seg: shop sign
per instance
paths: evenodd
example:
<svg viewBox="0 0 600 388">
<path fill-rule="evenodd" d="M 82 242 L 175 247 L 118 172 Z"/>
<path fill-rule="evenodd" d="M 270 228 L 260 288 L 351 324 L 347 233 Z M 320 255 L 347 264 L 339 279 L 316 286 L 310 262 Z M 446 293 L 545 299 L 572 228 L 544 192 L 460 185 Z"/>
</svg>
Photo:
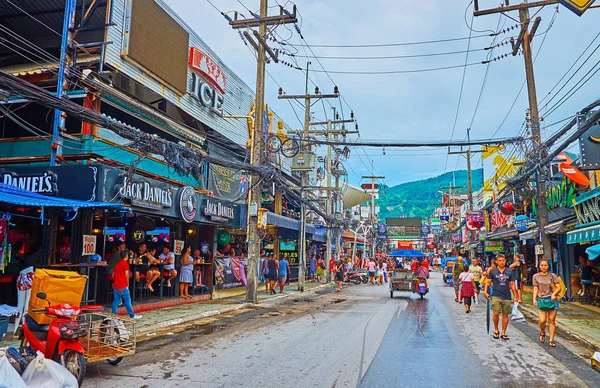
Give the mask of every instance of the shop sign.
<svg viewBox="0 0 600 388">
<path fill-rule="evenodd" d="M 511 217 L 510 216 L 505 214 L 500 210 L 494 210 L 491 214 L 491 231 L 495 231 L 498 228 L 502 226 L 508 225 Z"/>
<path fill-rule="evenodd" d="M 184 247 L 184 241 L 180 240 L 174 240 L 174 249 L 173 251 L 175 255 L 181 255 L 183 251 Z"/>
<path fill-rule="evenodd" d="M 548 209 L 555 209 L 561 207 L 568 207 L 572 206 L 573 202 L 576 198 L 576 184 L 567 178 L 564 178 L 560 184 L 551 188 L 546 192 L 547 202 Z"/>
<path fill-rule="evenodd" d="M 82 254 L 83 256 L 87 256 L 92 255 L 96 253 L 96 235 L 83 235 L 83 249 Z"/>
<path fill-rule="evenodd" d="M 215 274 L 214 272 L 215 280 L 215 288 L 220 289 L 224 289 L 242 286 L 245 286 L 247 282 L 246 277 L 246 271 L 247 259 L 237 258 L 215 258 Z"/>
<path fill-rule="evenodd" d="M 192 75 L 192 89 L 191 93 L 193 97 L 200 101 L 200 103 L 206 107 L 219 111 L 223 105 L 226 82 L 225 74 L 216 62 L 210 58 L 207 54 L 195 47 L 191 47 L 189 54 L 189 67 L 193 70 Z M 196 72 L 200 74 L 203 78 L 199 77 Z"/>
<path fill-rule="evenodd" d="M 486 241 L 485 244 L 485 252 L 503 252 L 504 250 L 504 243 L 501 241 Z"/>
<path fill-rule="evenodd" d="M 421 230 L 424 235 L 429 234 L 430 230 L 431 230 L 430 226 L 425 224 L 421 228 Z"/>
<path fill-rule="evenodd" d="M 449 221 L 449 209 L 447 208 L 441 208 L 440 211 L 440 217 L 439 217 L 441 221 Z"/>
<path fill-rule="evenodd" d="M 472 230 L 477 230 L 481 229 L 484 225 L 484 222 L 482 213 L 478 211 L 469 211 L 466 216 L 466 221 L 467 229 Z"/>
<path fill-rule="evenodd" d="M 155 181 L 151 183 L 143 180 L 139 180 L 131 179 L 125 175 L 120 176 L 122 183 L 116 186 L 117 195 L 122 198 L 130 200 L 132 205 L 151 209 L 160 210 L 165 207 L 172 207 L 173 203 L 173 191 L 170 187 Z"/>
<path fill-rule="evenodd" d="M 591 223 L 595 223 L 600 221 L 600 191 L 596 191 L 595 195 L 580 202 L 575 205 L 575 210 L 577 218 L 578 225 L 582 225 Z"/>
<path fill-rule="evenodd" d="M 204 198 L 202 206 L 202 210 L 205 215 L 209 217 L 213 220 L 224 221 L 234 219 L 234 205 L 230 204 L 211 198 Z"/>
<path fill-rule="evenodd" d="M 139 244 L 145 241 L 146 237 L 146 232 L 143 230 L 133 230 L 132 235 L 132 241 Z"/>
<path fill-rule="evenodd" d="M 57 178 L 56 174 L 50 171 L 44 171 L 37 173 L 21 174 L 14 172 L 6 172 L 2 174 L 2 183 L 28 191 L 45 195 L 57 195 Z"/>
<path fill-rule="evenodd" d="M 516 229 L 521 232 L 527 231 L 529 229 L 530 219 L 530 218 L 525 215 L 520 215 L 515 218 L 514 224 Z"/>
<path fill-rule="evenodd" d="M 180 189 L 179 196 L 179 208 L 182 219 L 186 222 L 189 223 L 193 222 L 196 217 L 198 213 L 198 197 L 193 187 L 189 186 L 185 186 Z"/>
</svg>

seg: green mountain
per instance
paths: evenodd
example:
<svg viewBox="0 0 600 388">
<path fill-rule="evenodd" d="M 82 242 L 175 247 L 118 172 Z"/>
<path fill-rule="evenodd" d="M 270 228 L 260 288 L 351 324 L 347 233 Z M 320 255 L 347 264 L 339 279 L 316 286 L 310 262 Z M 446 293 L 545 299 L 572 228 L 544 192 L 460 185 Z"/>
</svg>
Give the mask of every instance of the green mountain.
<svg viewBox="0 0 600 388">
<path fill-rule="evenodd" d="M 456 194 L 467 193 L 468 177 L 466 169 L 452 172 L 448 172 L 439 176 L 422 180 L 404 183 L 391 187 L 385 187 L 379 198 L 380 213 L 379 218 L 382 222 L 387 218 L 404 217 L 417 217 L 425 219 L 431 215 L 436 207 L 440 207 L 442 196 L 438 191 L 447 191 L 440 187 L 447 187 L 453 185 L 466 187 L 454 190 Z M 476 191 L 482 187 L 483 173 L 482 169 L 473 170 L 473 190 Z"/>
</svg>

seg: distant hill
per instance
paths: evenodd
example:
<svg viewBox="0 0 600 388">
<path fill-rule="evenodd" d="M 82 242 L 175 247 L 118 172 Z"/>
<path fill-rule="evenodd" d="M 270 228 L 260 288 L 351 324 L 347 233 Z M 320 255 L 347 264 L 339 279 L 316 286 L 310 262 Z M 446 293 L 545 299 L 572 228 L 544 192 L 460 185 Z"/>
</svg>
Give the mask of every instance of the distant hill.
<svg viewBox="0 0 600 388">
<path fill-rule="evenodd" d="M 417 217 L 425 219 L 431 215 L 436 207 L 440 206 L 441 202 L 441 194 L 437 191 L 444 191 L 440 187 L 450 186 L 454 180 L 455 186 L 468 186 L 468 176 L 466 170 L 460 170 L 453 172 L 448 172 L 439 176 L 423 180 L 404 183 L 393 187 L 386 187 L 385 194 L 381 193 L 379 199 L 380 213 L 379 217 L 381 221 L 390 218 L 406 216 L 407 217 Z M 473 190 L 476 191 L 482 187 L 483 171 L 482 169 L 473 170 Z M 456 189 L 456 194 L 467 193 L 467 189 Z"/>
</svg>

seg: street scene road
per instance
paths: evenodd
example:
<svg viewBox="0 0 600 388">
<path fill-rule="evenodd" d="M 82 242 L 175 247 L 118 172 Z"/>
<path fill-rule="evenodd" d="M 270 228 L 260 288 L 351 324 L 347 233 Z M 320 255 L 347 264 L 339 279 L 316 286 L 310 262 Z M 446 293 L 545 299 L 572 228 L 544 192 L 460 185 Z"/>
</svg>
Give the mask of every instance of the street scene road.
<svg viewBox="0 0 600 388">
<path fill-rule="evenodd" d="M 485 332 L 485 304 L 475 305 L 471 314 L 465 314 L 463 306 L 455 303 L 452 288 L 442 285 L 440 273 L 433 273 L 431 281 L 431 292 L 422 300 L 409 293 L 397 293 L 392 300 L 386 286 L 361 285 L 348 287 L 341 293 L 324 292 L 316 294 L 295 295 L 264 308 L 268 312 L 246 319 L 242 316 L 230 324 L 216 321 L 206 330 L 201 328 L 142 343 L 139 352 L 115 367 L 105 364 L 90 366 L 86 377 L 86 387 L 133 387 L 367 387 L 461 387 L 509 387 L 532 386 L 581 387 L 598 386 L 600 375 L 589 368 L 589 361 L 579 357 L 586 351 L 562 338 L 557 339 L 558 347 L 550 350 L 547 345 L 536 343 L 535 330 L 530 323 L 510 324 L 510 341 L 495 340 Z"/>
</svg>

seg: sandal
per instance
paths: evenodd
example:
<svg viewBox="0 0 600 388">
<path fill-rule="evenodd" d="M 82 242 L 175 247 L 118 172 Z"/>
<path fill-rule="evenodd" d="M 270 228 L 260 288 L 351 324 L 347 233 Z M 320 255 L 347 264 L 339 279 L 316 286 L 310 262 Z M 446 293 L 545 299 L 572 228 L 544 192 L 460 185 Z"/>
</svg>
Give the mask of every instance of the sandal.
<svg viewBox="0 0 600 388">
<path fill-rule="evenodd" d="M 550 341 L 549 344 L 550 347 L 556 347 L 556 343 L 554 341 Z"/>
<path fill-rule="evenodd" d="M 501 339 L 506 341 L 510 339 L 509 338 L 506 334 L 502 334 L 501 337 Z"/>
<path fill-rule="evenodd" d="M 545 332 L 540 332 L 539 342 L 540 341 L 542 343 L 546 342 L 545 341 Z"/>
<path fill-rule="evenodd" d="M 499 339 L 500 337 L 500 333 L 499 331 L 495 331 L 493 334 L 493 338 L 495 339 Z"/>
</svg>

